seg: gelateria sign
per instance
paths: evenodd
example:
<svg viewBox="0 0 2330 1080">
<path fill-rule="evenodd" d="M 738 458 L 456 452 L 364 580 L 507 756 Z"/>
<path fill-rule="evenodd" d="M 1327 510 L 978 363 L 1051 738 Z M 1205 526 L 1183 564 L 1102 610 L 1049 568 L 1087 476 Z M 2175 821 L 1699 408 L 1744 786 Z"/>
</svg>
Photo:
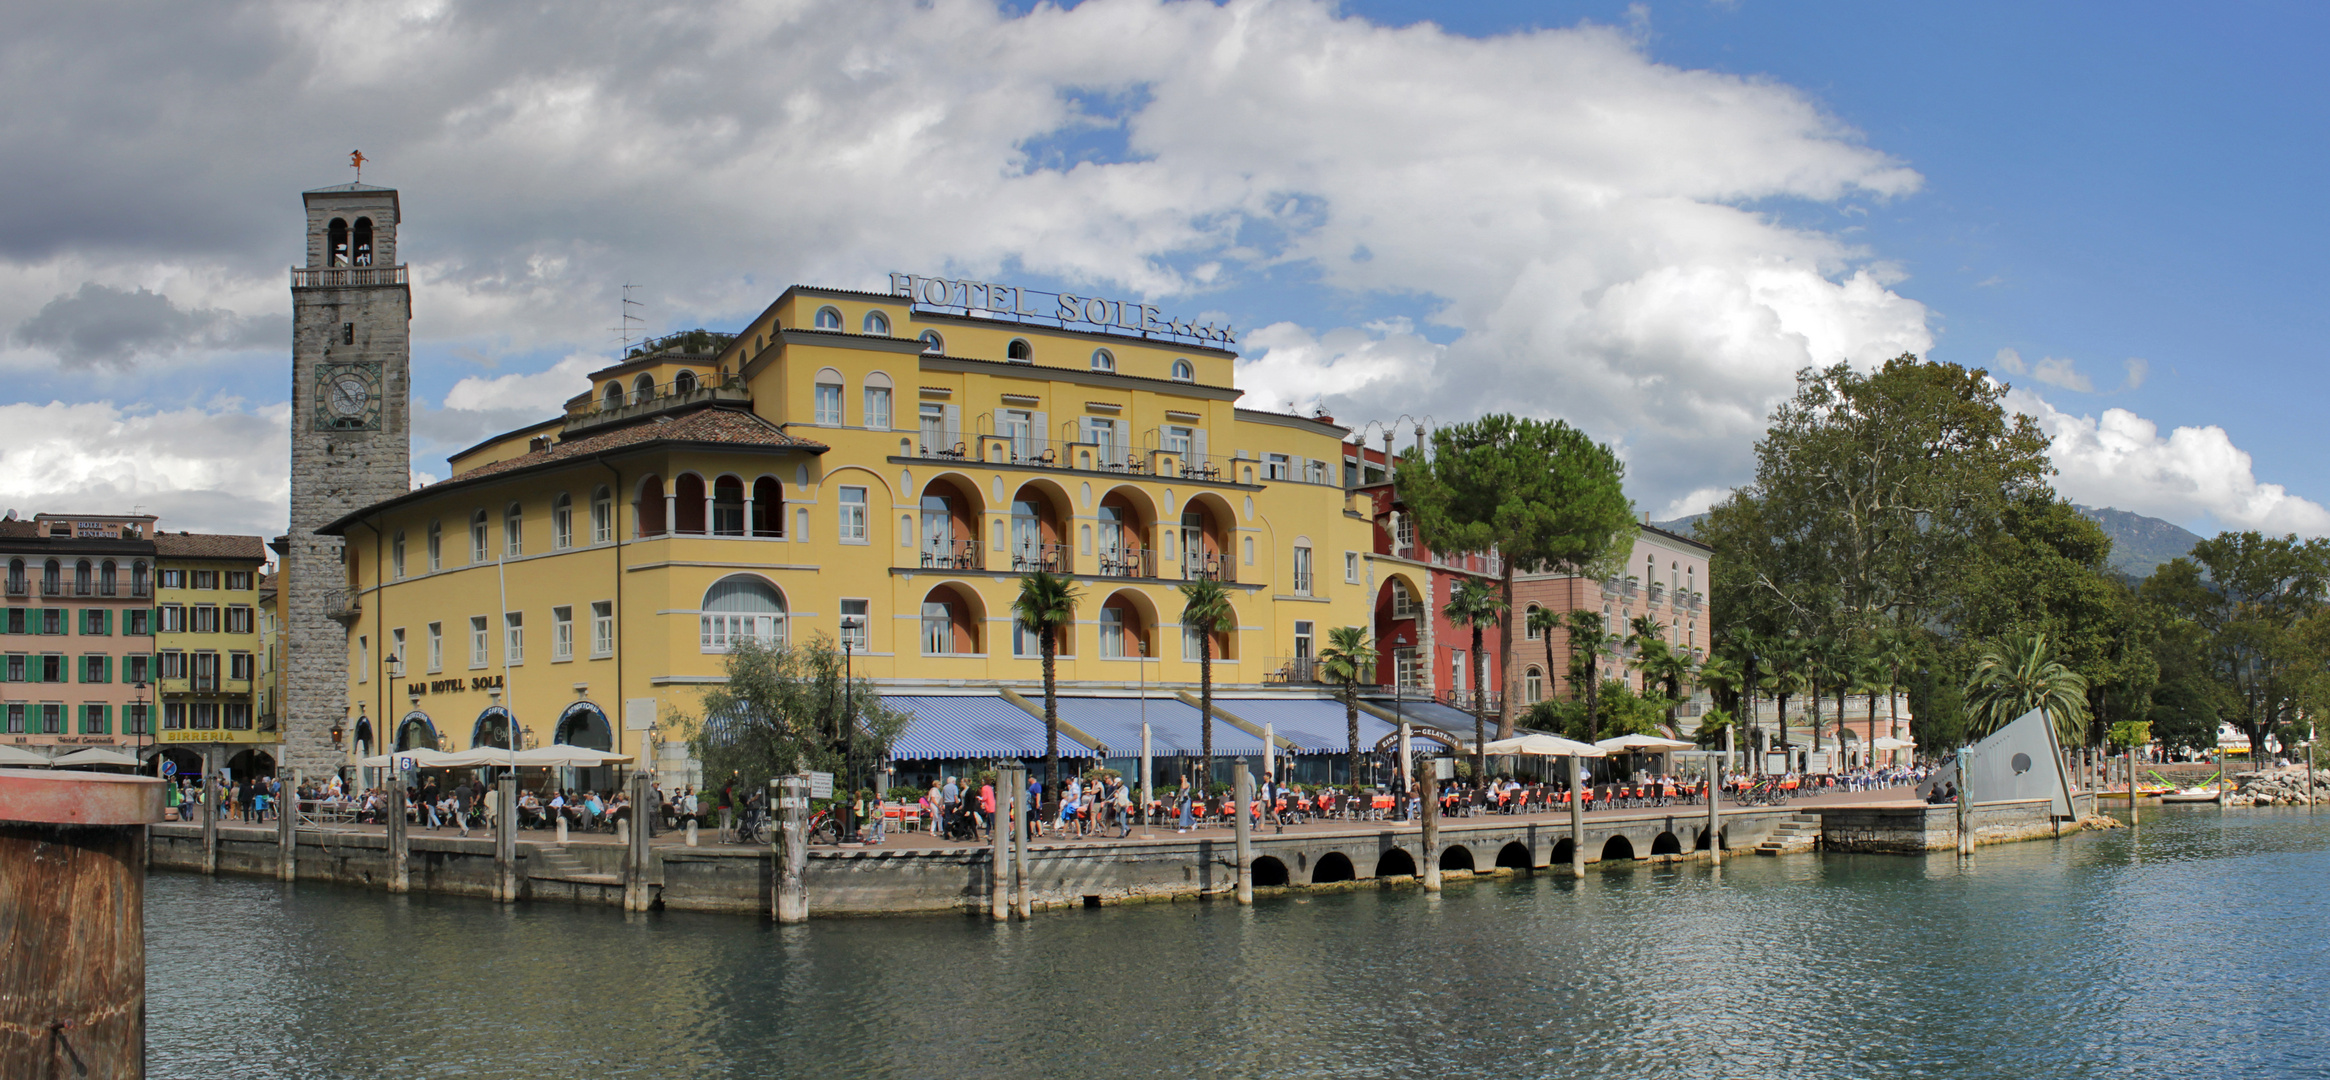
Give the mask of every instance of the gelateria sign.
<svg viewBox="0 0 2330 1080">
<path fill-rule="evenodd" d="M 1004 284 L 891 273 L 891 294 L 909 299 L 919 307 L 947 309 L 1019 320 L 1036 319 L 1182 337 L 1223 344 L 1237 344 L 1233 326 L 1191 322 L 1165 316 L 1158 307 L 1133 301 L 1047 292 Z"/>
</svg>

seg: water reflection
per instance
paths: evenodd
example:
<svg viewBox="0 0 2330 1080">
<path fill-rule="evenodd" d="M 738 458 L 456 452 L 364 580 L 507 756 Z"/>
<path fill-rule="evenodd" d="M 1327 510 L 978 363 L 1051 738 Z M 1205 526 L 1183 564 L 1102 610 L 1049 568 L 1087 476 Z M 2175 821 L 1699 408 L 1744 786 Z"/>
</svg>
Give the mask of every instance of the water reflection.
<svg viewBox="0 0 2330 1080">
<path fill-rule="evenodd" d="M 956 918 L 837 922 L 785 929 L 730 918 L 483 903 L 164 874 L 150 888 L 152 1061 L 155 1076 L 732 1076 L 1007 1077 L 1380 1076 L 1986 1077 L 2168 1075 L 2279 1076 L 2330 1071 L 2317 1033 L 2330 1019 L 2318 935 L 2330 912 L 2316 884 L 2330 867 L 2330 828 L 2301 812 L 2148 812 L 2140 840 L 2126 831 L 1982 850 L 1974 861 L 1853 856 L 1734 859 L 1721 869 L 1673 864 L 1452 887 L 1444 894 L 1355 892 L 1232 905 L 1180 904 L 1079 911 L 1012 927 Z"/>
</svg>

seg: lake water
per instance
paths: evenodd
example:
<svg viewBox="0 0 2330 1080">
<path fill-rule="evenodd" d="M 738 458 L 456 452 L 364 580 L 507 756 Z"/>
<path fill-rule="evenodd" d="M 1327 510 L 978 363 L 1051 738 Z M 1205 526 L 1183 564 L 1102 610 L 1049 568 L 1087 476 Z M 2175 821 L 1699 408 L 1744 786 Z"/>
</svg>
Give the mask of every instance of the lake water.
<svg viewBox="0 0 2330 1080">
<path fill-rule="evenodd" d="M 1985 849 L 1965 867 L 1953 857 L 1801 856 L 1639 868 L 1453 885 L 1442 894 L 1367 892 L 1259 901 L 1084 909 L 1006 926 L 953 917 L 825 922 L 786 928 L 730 917 L 406 897 L 321 886 L 157 873 L 148 890 L 150 1070 L 157 1077 L 902 1077 L 1625 1077 L 2277 1077 L 2330 1075 L 2330 811 L 2147 810 L 2144 828 Z"/>
</svg>

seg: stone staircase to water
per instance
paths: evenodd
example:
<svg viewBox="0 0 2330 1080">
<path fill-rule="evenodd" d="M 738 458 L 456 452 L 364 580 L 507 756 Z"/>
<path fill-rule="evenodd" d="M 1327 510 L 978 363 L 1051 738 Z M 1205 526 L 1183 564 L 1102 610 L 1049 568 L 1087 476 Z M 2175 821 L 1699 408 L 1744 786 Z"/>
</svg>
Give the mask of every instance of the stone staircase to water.
<svg viewBox="0 0 2330 1080">
<path fill-rule="evenodd" d="M 1816 814 L 1797 813 L 1792 815 L 1776 827 L 1773 833 L 1755 848 L 1756 854 L 1770 856 L 1813 851 L 1819 840 L 1822 830 L 1822 818 Z"/>
<path fill-rule="evenodd" d="M 596 885 L 620 885 L 620 875 L 589 872 L 585 864 L 564 848 L 555 844 L 541 844 L 534 847 L 531 858 L 526 860 L 528 877 L 538 879 Z"/>
</svg>

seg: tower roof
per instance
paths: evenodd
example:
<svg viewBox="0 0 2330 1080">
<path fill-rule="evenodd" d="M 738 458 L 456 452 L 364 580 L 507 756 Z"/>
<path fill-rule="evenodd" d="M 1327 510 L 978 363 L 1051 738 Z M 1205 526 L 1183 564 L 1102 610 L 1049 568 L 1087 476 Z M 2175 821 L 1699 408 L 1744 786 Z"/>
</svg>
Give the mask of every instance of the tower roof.
<svg viewBox="0 0 2330 1080">
<path fill-rule="evenodd" d="M 361 199 L 370 198 L 372 202 L 384 201 L 396 211 L 396 216 L 401 219 L 401 203 L 397 189 L 353 182 L 303 191 L 303 201 L 312 205 L 317 200 Z"/>
</svg>

